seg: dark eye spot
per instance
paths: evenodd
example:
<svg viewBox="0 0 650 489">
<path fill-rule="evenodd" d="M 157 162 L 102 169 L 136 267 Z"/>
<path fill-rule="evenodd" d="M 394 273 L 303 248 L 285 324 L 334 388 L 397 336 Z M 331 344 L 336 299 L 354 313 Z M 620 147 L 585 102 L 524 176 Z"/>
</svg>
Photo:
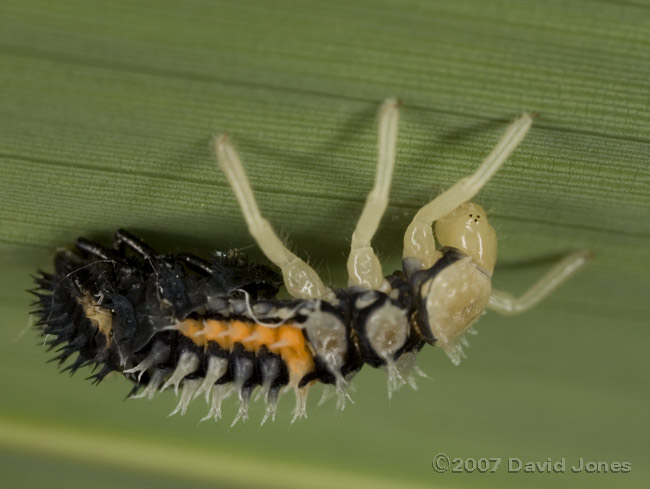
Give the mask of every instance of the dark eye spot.
<svg viewBox="0 0 650 489">
<path fill-rule="evenodd" d="M 480 218 L 480 215 L 475 216 L 478 218 Z"/>
<path fill-rule="evenodd" d="M 469 214 L 470 219 L 472 217 L 474 216 L 471 214 Z"/>
</svg>

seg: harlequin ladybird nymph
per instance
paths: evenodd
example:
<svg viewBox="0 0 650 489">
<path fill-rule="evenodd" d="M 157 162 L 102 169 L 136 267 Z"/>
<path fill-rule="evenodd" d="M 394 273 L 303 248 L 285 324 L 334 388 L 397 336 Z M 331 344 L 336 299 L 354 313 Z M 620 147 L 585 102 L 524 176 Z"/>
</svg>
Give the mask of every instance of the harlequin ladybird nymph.
<svg viewBox="0 0 650 489">
<path fill-rule="evenodd" d="M 75 352 L 79 356 L 65 369 L 73 371 L 90 364 L 99 370 L 92 376 L 98 382 L 115 370 L 135 383 L 131 397 L 149 397 L 169 387 L 183 388 L 175 412 L 184 413 L 191 400 L 203 393 L 211 406 L 207 418 L 220 418 L 222 400 L 234 393 L 239 397 L 239 409 L 234 422 L 247 418 L 249 400 L 256 389 L 268 405 L 263 421 L 275 417 L 279 393 L 293 389 L 297 400 L 293 418 L 306 417 L 306 395 L 315 381 L 331 385 L 338 394 L 340 408 L 346 403 L 348 381 L 366 364 L 387 370 L 389 394 L 413 377 L 416 355 L 425 343 L 441 347 L 456 365 L 461 361 L 463 336 L 487 307 L 505 314 L 519 313 L 533 306 L 587 262 L 590 252 L 583 250 L 567 255 L 520 299 L 490 288 L 496 256 L 496 237 L 483 208 L 468 201 L 485 185 L 522 140 L 534 121 L 528 113 L 515 120 L 475 173 L 463 179 L 418 210 L 404 236 L 403 269 L 386 276 L 370 244 L 387 205 L 395 158 L 399 114 L 396 100 L 386 100 L 379 112 L 377 173 L 351 241 L 348 288 L 329 289 L 309 265 L 286 248 L 260 212 L 240 159 L 225 134 L 215 139 L 216 157 L 234 192 L 250 232 L 268 259 L 281 270 L 282 276 L 263 265 L 250 264 L 239 252 L 216 253 L 207 261 L 188 254 L 160 254 L 127 231 L 118 231 L 111 248 L 80 238 L 74 248 L 57 251 L 54 274 L 40 272 L 37 279 L 38 324 L 50 348 L 60 346 L 58 358 L 60 366 Z M 283 282 L 292 299 L 275 298 Z"/>
</svg>

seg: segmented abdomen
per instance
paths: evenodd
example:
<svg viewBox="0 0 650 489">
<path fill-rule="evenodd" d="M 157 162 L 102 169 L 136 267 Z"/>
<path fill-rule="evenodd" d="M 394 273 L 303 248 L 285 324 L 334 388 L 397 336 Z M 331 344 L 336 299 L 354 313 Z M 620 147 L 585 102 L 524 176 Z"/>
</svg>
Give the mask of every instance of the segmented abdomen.
<svg viewBox="0 0 650 489">
<path fill-rule="evenodd" d="M 279 395 L 285 388 L 296 392 L 294 419 L 305 415 L 307 390 L 316 381 L 335 385 L 341 402 L 345 402 L 347 381 L 365 363 L 388 368 L 390 390 L 398 386 L 413 363 L 412 358 L 422 345 L 408 322 L 410 298 L 404 286 L 398 296 L 390 298 L 380 292 L 347 289 L 337 292 L 337 304 L 308 301 L 282 300 L 274 298 L 282 279 L 268 268 L 250 263 L 236 253 L 216 254 L 210 263 L 190 255 L 159 255 L 141 241 L 123 231 L 119 231 L 113 248 L 108 249 L 84 239 L 78 240 L 75 250 L 61 250 L 56 254 L 54 274 L 40 273 L 36 280 L 39 324 L 50 348 L 60 346 L 58 358 L 60 366 L 75 352 L 79 356 L 65 369 L 73 372 L 87 364 L 99 369 L 92 377 L 99 383 L 109 372 L 118 371 L 134 382 L 132 397 L 151 397 L 158 391 L 171 387 L 181 392 L 176 412 L 184 413 L 192 399 L 203 394 L 211 405 L 207 417 L 220 418 L 222 400 L 235 393 L 240 405 L 235 421 L 247 418 L 249 400 L 256 389 L 265 398 L 267 410 L 263 420 L 274 418 Z M 400 290 L 400 277 L 394 276 L 390 278 Z"/>
</svg>

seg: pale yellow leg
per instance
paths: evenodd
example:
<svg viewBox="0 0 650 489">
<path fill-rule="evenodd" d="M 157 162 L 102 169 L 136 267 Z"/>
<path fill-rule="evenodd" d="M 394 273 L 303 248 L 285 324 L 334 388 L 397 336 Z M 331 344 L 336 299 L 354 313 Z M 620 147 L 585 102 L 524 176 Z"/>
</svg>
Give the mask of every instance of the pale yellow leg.
<svg viewBox="0 0 650 489">
<path fill-rule="evenodd" d="M 537 304 L 541 301 L 584 266 L 593 256 L 592 250 L 580 250 L 569 254 L 552 267 L 553 268 L 521 296 L 517 298 L 508 293 L 501 291 L 493 290 L 489 301 L 488 308 L 504 315 L 513 315 L 524 312 Z"/>
<path fill-rule="evenodd" d="M 446 216 L 460 205 L 470 200 L 488 182 L 509 156 L 521 142 L 532 125 L 533 118 L 532 114 L 524 114 L 510 125 L 497 145 L 478 168 L 474 174 L 460 180 L 450 188 L 438 196 L 419 210 L 408 227 L 404 237 L 404 244 L 403 257 L 417 260 L 422 268 L 428 268 L 434 264 L 436 257 L 435 242 L 432 229 L 432 223 Z"/>
<path fill-rule="evenodd" d="M 216 140 L 215 148 L 220 168 L 225 174 L 239 204 L 250 233 L 266 256 L 271 261 L 281 269 L 287 290 L 293 297 L 306 299 L 317 298 L 331 300 L 333 294 L 331 290 L 325 286 L 319 276 L 309 265 L 286 248 L 267 220 L 262 217 L 246 174 L 236 150 L 229 141 L 227 135 L 219 135 Z"/>
<path fill-rule="evenodd" d="M 371 246 L 371 241 L 377 229 L 388 204 L 390 188 L 395 161 L 399 116 L 398 103 L 396 99 L 388 99 L 382 105 L 379 112 L 378 139 L 378 156 L 374 186 L 368 196 L 363 210 L 351 239 L 351 250 L 347 264 L 349 276 L 348 286 L 359 286 L 379 290 L 389 290 L 390 286 L 384 277 L 380 262 Z"/>
</svg>

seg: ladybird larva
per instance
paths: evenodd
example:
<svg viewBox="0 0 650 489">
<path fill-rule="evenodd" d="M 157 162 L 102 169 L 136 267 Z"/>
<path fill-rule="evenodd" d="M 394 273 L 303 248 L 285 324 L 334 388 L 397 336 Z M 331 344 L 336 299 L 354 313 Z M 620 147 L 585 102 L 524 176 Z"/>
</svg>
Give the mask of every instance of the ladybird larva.
<svg viewBox="0 0 650 489">
<path fill-rule="evenodd" d="M 215 138 L 216 155 L 237 199 L 251 234 L 269 260 L 280 269 L 281 275 L 266 266 L 251 263 L 238 252 L 215 252 L 209 261 L 189 254 L 161 254 L 125 230 L 118 231 L 110 248 L 80 237 L 73 248 L 60 249 L 55 256 L 55 273 L 38 272 L 36 283 L 38 325 L 50 348 L 58 347 L 59 366 L 75 353 L 77 358 L 64 369 L 73 372 L 88 364 L 98 369 L 91 378 L 98 382 L 115 370 L 134 382 L 132 397 L 149 397 L 171 387 L 181 396 L 174 412 L 184 414 L 191 400 L 203 394 L 211 407 L 206 418 L 220 419 L 222 401 L 234 393 L 240 404 L 233 424 L 248 417 L 248 404 L 256 389 L 267 405 L 263 421 L 275 418 L 280 393 L 293 389 L 297 398 L 292 420 L 306 416 L 307 391 L 317 381 L 334 387 L 340 409 L 346 404 L 349 380 L 366 364 L 387 370 L 389 395 L 412 378 L 416 355 L 426 343 L 441 347 L 456 365 L 462 357 L 463 336 L 487 307 L 507 315 L 522 312 L 536 304 L 585 264 L 592 254 L 586 249 L 568 254 L 520 298 L 492 289 L 491 279 L 496 259 L 496 236 L 482 207 L 468 201 L 479 192 L 519 144 L 531 126 L 533 117 L 526 113 L 509 126 L 501 140 L 473 175 L 463 179 L 418 210 L 404 236 L 403 269 L 386 276 L 370 244 L 386 208 L 395 160 L 399 113 L 397 101 L 389 98 L 379 110 L 378 157 L 376 179 L 353 234 L 348 262 L 348 288 L 332 289 L 324 284 L 314 269 L 287 249 L 261 214 L 239 157 L 225 135 Z M 278 289 L 283 283 L 292 299 L 277 298 Z"/>
</svg>

